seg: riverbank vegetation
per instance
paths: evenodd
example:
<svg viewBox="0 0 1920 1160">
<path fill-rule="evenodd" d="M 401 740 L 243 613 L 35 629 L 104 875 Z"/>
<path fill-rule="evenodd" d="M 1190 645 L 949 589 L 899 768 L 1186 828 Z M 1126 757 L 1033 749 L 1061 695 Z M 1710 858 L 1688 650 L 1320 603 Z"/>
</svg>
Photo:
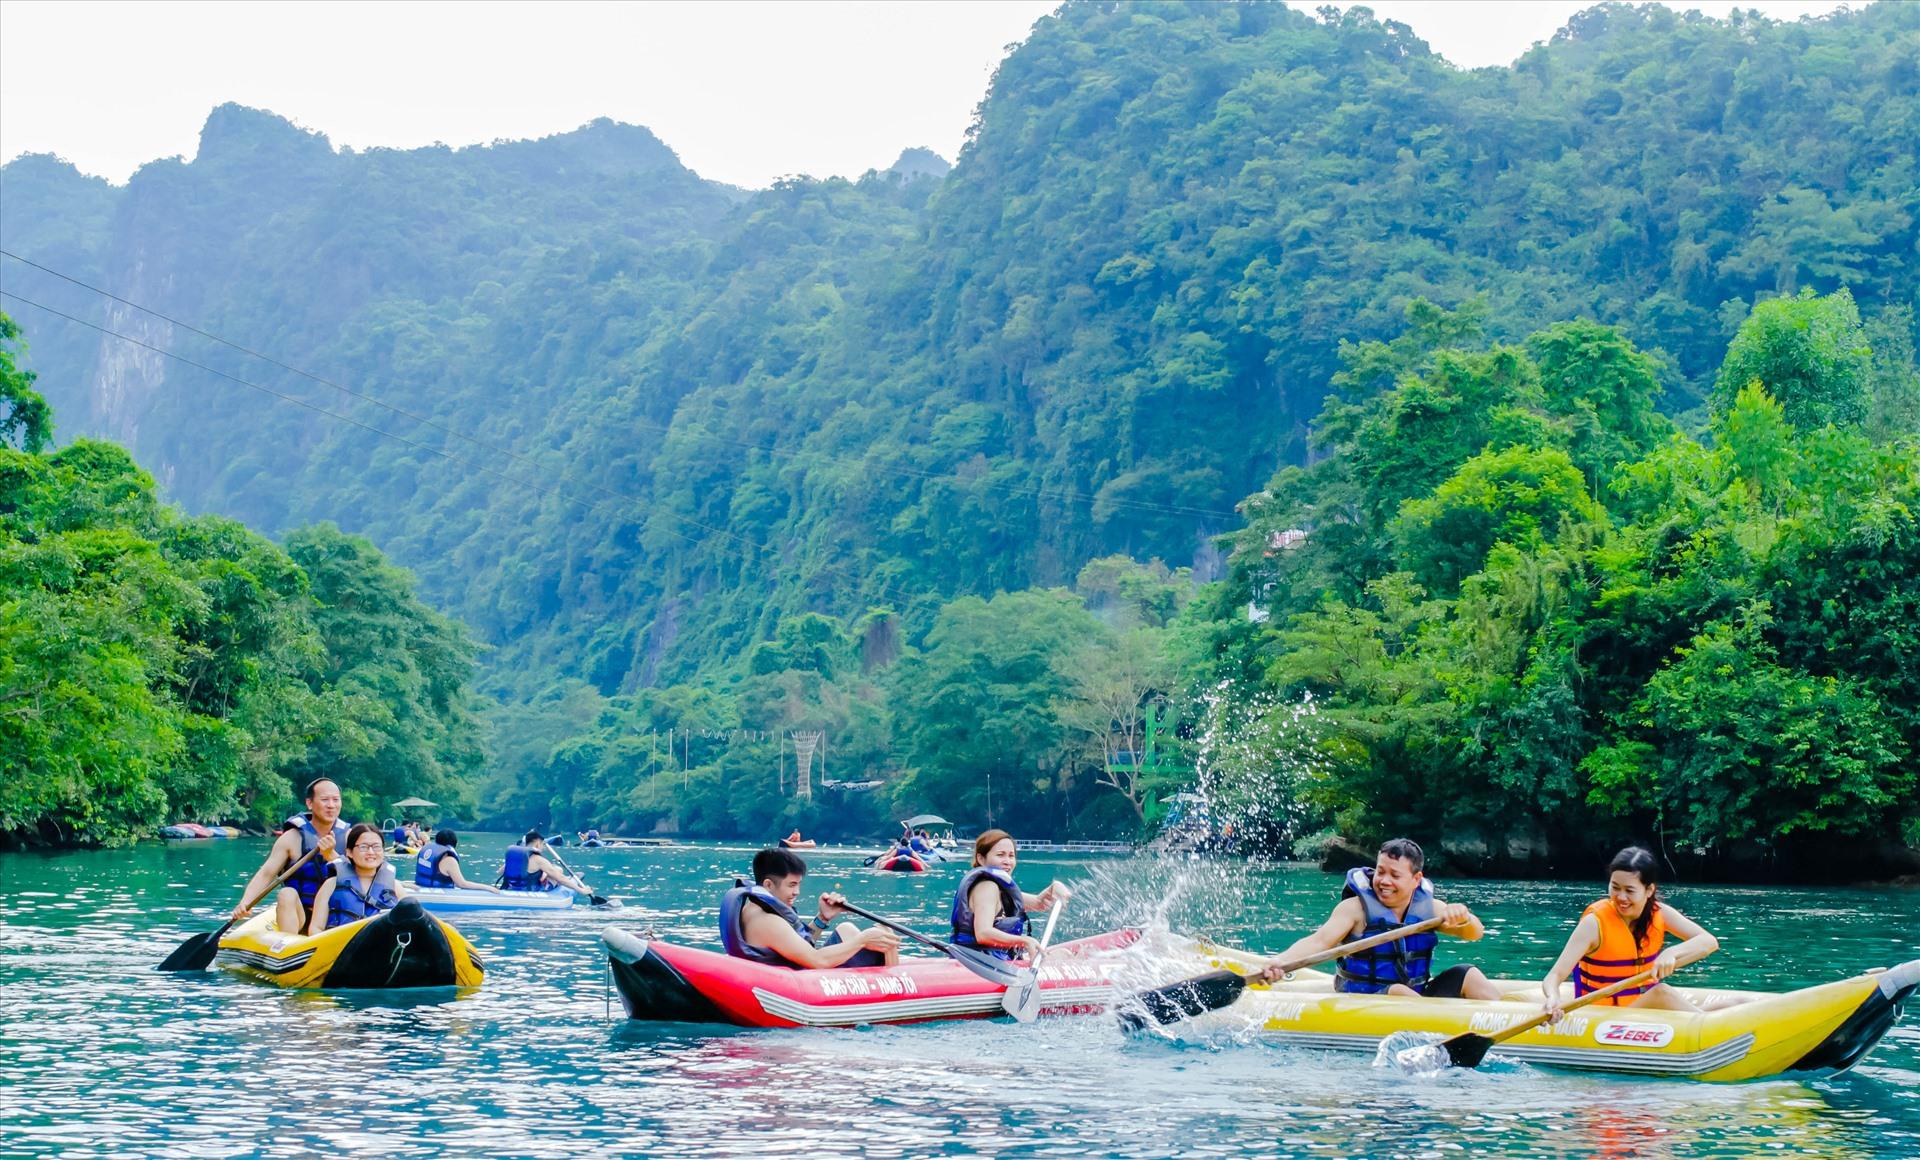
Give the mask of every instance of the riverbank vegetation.
<svg viewBox="0 0 1920 1160">
<path fill-rule="evenodd" d="M 350 803 L 362 817 L 418 786 L 458 802 L 481 757 L 478 723 L 469 687 L 476 651 L 464 631 L 414 598 L 411 581 L 366 541 L 325 524 L 295 531 L 279 546 L 225 517 L 186 515 L 160 502 L 153 480 L 118 446 L 84 439 L 53 449 L 53 415 L 18 362 L 18 327 L 0 314 L 0 841 L 121 842 L 179 817 L 274 823 L 296 804 L 292 788 L 323 771 L 353 789 Z"/>
<path fill-rule="evenodd" d="M 700 835 L 867 835 L 922 809 L 1042 834 L 1146 835 L 1195 779 L 1265 849 L 1415 830 L 1456 866 L 1584 867 L 1585 846 L 1625 835 L 1720 865 L 1913 843 L 1911 609 L 1912 373 L 1919 8 L 1891 3 L 1794 23 L 1601 4 L 1505 69 L 1456 70 L 1393 21 L 1252 4 L 1066 4 L 1003 62 L 951 174 L 922 155 L 855 179 L 795 177 L 751 194 L 701 180 L 645 129 L 600 122 L 550 139 L 462 149 L 348 151 L 259 110 L 216 109 L 194 159 L 156 162 L 114 188 L 41 156 L 0 168 L 6 202 L 7 290 L 234 376 L 219 380 L 48 313 L 33 344 L 54 409 L 76 429 L 124 443 L 190 511 L 223 512 L 296 546 L 304 528 L 332 519 L 417 574 L 419 594 L 487 643 L 473 683 L 488 699 L 485 762 L 464 726 L 433 735 L 438 770 L 473 770 L 471 819 Z M 811 798 L 796 798 L 791 732 L 827 734 Z M 266 364 L 172 319 L 274 355 Z M 104 304 L 85 282 L 162 313 Z"/>
</svg>

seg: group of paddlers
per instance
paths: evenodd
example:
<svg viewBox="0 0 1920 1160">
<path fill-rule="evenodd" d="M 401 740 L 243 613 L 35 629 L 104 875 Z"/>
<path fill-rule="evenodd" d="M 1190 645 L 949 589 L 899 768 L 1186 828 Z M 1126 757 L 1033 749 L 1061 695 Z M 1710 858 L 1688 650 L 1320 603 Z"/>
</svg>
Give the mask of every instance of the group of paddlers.
<svg viewBox="0 0 1920 1160">
<path fill-rule="evenodd" d="M 317 778 L 305 788 L 306 811 L 290 818 L 231 915 L 240 920 L 251 908 L 246 900 L 258 898 L 268 885 L 292 868 L 273 899 L 279 931 L 312 934 L 390 910 L 411 890 L 399 882 L 386 856 L 385 834 L 369 822 L 350 825 L 341 818 L 342 798 L 339 786 L 329 778 Z M 587 889 L 550 858 L 542 834 L 531 830 L 506 851 L 501 874 L 494 885 L 470 881 L 461 870 L 457 833 L 443 828 L 426 841 L 415 857 L 412 888 L 463 889 L 489 892 L 546 891 L 564 887 L 585 895 Z"/>
<path fill-rule="evenodd" d="M 1333 985 L 1339 992 L 1491 1000 L 1504 994 L 1477 966 L 1460 963 L 1435 972 L 1433 962 L 1441 934 L 1471 942 L 1485 935 L 1484 924 L 1467 906 L 1439 899 L 1424 873 L 1424 854 L 1416 842 L 1398 838 L 1379 847 L 1374 866 L 1353 869 L 1345 878 L 1342 899 L 1319 928 L 1295 942 L 1258 975 L 1262 982 L 1278 981 L 1286 964 L 1407 927 L 1409 934 L 1339 957 Z M 1608 896 L 1587 906 L 1560 956 L 1542 981 L 1543 1006 L 1556 1014 L 1564 1001 L 1560 986 L 1570 978 L 1577 997 L 1650 970 L 1653 978 L 1601 1000 L 1605 1004 L 1690 1010 L 1696 1005 L 1664 981 L 1677 967 L 1718 950 L 1716 937 L 1658 897 L 1658 861 L 1644 848 L 1620 850 L 1608 867 Z M 808 866 L 791 849 L 766 849 L 753 857 L 753 883 L 738 882 L 721 899 L 721 943 L 729 954 L 752 961 L 800 969 L 889 965 L 897 961 L 899 939 L 890 931 L 834 921 L 844 913 L 845 898 L 832 892 L 820 894 L 816 917 L 803 920 L 795 909 Z M 1014 881 L 1018 846 L 1006 832 L 992 829 L 975 840 L 972 863 L 955 890 L 951 914 L 952 942 L 1009 959 L 1032 956 L 1039 944 L 1027 933 L 1028 915 L 1057 905 L 1069 892 L 1057 882 L 1036 896 L 1022 891 Z"/>
</svg>

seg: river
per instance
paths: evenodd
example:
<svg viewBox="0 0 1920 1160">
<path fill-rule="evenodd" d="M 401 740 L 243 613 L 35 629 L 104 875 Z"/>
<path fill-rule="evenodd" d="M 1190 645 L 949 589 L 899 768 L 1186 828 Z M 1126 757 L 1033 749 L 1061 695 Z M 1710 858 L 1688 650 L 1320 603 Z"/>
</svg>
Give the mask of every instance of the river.
<svg viewBox="0 0 1920 1160">
<path fill-rule="evenodd" d="M 344 994 L 287 992 L 222 971 L 163 977 L 149 968 L 186 934 L 218 925 L 267 843 L 243 840 L 144 844 L 129 850 L 0 855 L 0 1154 L 227 1156 L 363 1152 L 394 1156 L 1038 1155 L 1057 1156 L 1730 1156 L 1911 1157 L 1920 1154 L 1920 1012 L 1911 1011 L 1863 1064 L 1842 1078 L 1722 1085 L 1558 1073 L 1507 1063 L 1425 1079 L 1372 1068 L 1365 1058 L 1228 1042 L 1196 1045 L 1124 1038 L 1110 1018 L 975 1022 L 865 1029 L 756 1031 L 630 1024 L 607 990 L 599 930 L 613 923 L 711 947 L 715 898 L 752 852 L 738 845 L 565 852 L 599 891 L 624 899 L 623 910 L 458 918 L 489 968 L 479 992 L 372 1001 Z M 1909 890 L 1680 887 L 1668 899 L 1719 934 L 1726 950 L 1690 972 L 1701 981 L 1764 988 L 1797 987 L 1920 956 L 1920 894 Z M 1155 917 L 1238 944 L 1275 949 L 1320 919 L 1337 895 L 1338 878 L 1309 868 L 1027 856 L 1019 875 L 1032 890 L 1056 876 L 1079 887 L 1059 937 Z M 1532 976 L 1544 971 L 1583 905 L 1601 892 L 1595 883 L 1445 882 L 1442 894 L 1475 907 L 1491 930 L 1472 956 L 1493 973 Z M 872 908 L 943 926 L 954 874 L 884 875 L 860 868 L 857 852 L 816 851 L 808 890 L 837 887 Z M 505 838 L 478 834 L 463 844 L 471 864 L 496 865 Z"/>
</svg>

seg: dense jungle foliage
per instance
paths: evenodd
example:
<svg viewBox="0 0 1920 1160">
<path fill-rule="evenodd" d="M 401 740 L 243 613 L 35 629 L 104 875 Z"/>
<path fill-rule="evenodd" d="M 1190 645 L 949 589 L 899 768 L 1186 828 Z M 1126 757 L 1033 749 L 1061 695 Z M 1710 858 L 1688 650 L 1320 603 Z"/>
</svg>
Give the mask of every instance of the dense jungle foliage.
<svg viewBox="0 0 1920 1160">
<path fill-rule="evenodd" d="M 1902 544 L 1915 409 L 1908 382 L 1920 203 L 1920 10 L 1894 3 L 1792 24 L 1602 4 L 1507 68 L 1460 71 L 1364 8 L 1310 15 L 1275 4 L 1071 4 L 1041 22 L 1001 66 L 951 174 L 918 155 L 856 180 L 795 178 L 752 194 L 700 180 L 644 129 L 601 122 L 561 137 L 467 149 L 341 151 L 265 112 L 216 109 L 194 159 L 156 162 L 115 188 L 40 156 L 0 168 L 3 248 L 122 296 L 119 304 L 12 258 L 0 258 L 4 289 L 368 425 L 341 423 L 52 315 L 33 319 L 35 362 L 75 429 L 125 442 L 182 503 L 276 532 L 328 519 L 379 544 L 491 648 L 480 684 L 497 699 L 484 818 L 756 835 L 788 820 L 859 833 L 899 807 L 1062 832 L 1129 832 L 1152 823 L 1197 760 L 1224 801 L 1263 799 L 1274 765 L 1226 755 L 1209 723 L 1281 720 L 1300 808 L 1245 820 L 1287 841 L 1331 825 L 1362 838 L 1401 826 L 1446 831 L 1458 860 L 1540 862 L 1597 834 L 1659 832 L 1712 858 L 1825 836 L 1893 841 L 1910 810 L 1911 672 L 1900 667 L 1902 571 L 1855 577 L 1846 561 Z M 827 729 L 830 781 L 884 781 L 878 792 L 830 786 L 799 807 L 774 734 Z M 1113 759 L 1140 744 L 1142 704 L 1167 698 L 1188 742 L 1158 771 Z M 1780 445 L 1760 478 L 1741 437 Z M 285 363 L 265 364 L 187 324 Z"/>
<path fill-rule="evenodd" d="M 0 313 L 0 840 L 123 842 L 178 817 L 275 823 L 297 805 L 293 787 L 325 772 L 351 788 L 347 804 L 365 817 L 418 786 L 459 807 L 482 758 L 481 733 L 470 685 L 476 650 L 464 630 L 417 601 L 409 576 L 390 565 L 369 542 L 325 524 L 296 530 L 279 546 L 225 517 L 185 515 L 159 502 L 153 480 L 120 447 L 84 438 L 51 450 L 52 414 L 18 363 L 18 327 Z"/>
</svg>

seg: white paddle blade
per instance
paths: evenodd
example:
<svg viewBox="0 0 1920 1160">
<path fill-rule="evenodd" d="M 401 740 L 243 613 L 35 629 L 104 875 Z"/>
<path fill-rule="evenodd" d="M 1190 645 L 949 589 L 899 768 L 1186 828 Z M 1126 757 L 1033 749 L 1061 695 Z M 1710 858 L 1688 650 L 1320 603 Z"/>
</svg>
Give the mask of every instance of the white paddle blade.
<svg viewBox="0 0 1920 1160">
<path fill-rule="evenodd" d="M 1003 1009 L 1020 1023 L 1027 1024 L 1036 1021 L 1041 1009 L 1042 999 L 1038 973 L 1038 959 L 1026 979 L 1009 987 L 1003 995 L 1002 1003 Z"/>
</svg>

